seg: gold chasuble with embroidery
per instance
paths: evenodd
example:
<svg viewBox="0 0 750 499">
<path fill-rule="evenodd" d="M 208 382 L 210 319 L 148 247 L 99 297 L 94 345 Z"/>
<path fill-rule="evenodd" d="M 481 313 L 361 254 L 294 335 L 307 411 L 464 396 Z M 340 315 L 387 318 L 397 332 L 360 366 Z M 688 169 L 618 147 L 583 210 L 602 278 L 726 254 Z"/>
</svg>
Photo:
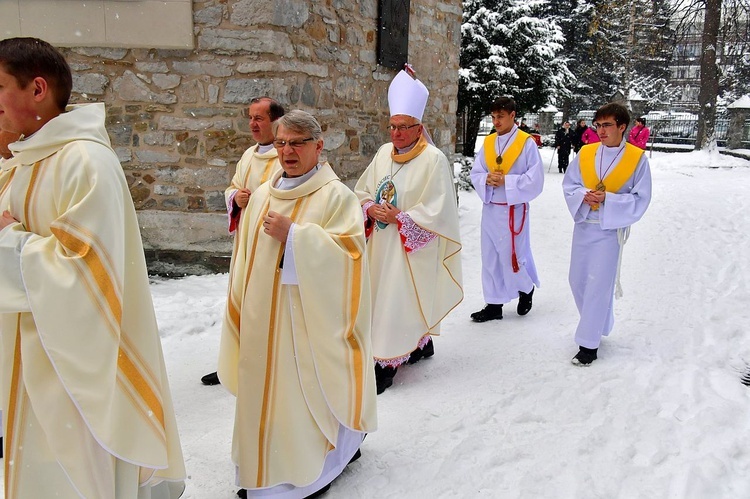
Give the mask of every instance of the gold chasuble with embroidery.
<svg viewBox="0 0 750 499">
<path fill-rule="evenodd" d="M 526 141 L 531 135 L 517 129 L 515 139 L 505 150 L 501 157 L 496 149 L 497 133 L 489 134 L 484 140 L 484 150 L 485 162 L 488 168 L 492 172 L 501 172 L 504 174 L 508 174 L 516 160 L 517 160 L 523 150 Z"/>
<path fill-rule="evenodd" d="M 401 163 L 391 155 L 394 149 L 391 142 L 381 147 L 354 187 L 361 204 L 378 200 L 378 192 L 385 183 L 392 182 L 397 198 L 396 207 L 409 215 L 415 224 L 438 236 L 421 248 L 408 254 L 404 247 L 397 223 L 390 224 L 370 235 L 367 250 L 373 294 L 372 316 L 372 337 L 374 357 L 385 360 L 402 358 L 413 352 L 424 335 L 440 335 L 440 321 L 463 300 L 459 221 L 450 167 L 445 155 L 434 146 L 428 145 L 415 157 Z"/>
<path fill-rule="evenodd" d="M 356 197 L 338 178 L 326 163 L 308 181 L 287 191 L 273 187 L 283 172 L 278 172 L 252 195 L 239 229 L 246 236 L 239 240 L 230 275 L 230 288 L 220 347 L 218 372 L 222 385 L 237 397 L 232 456 L 238 470 L 239 485 L 244 488 L 262 488 L 287 483 L 300 487 L 314 482 L 322 471 L 326 456 L 337 442 L 340 424 L 355 431 L 370 432 L 376 428 L 375 382 L 370 341 L 370 298 L 362 212 Z M 295 222 L 292 241 L 297 284 L 281 284 L 281 266 L 286 246 L 263 232 L 263 218 L 270 210 L 289 217 Z"/>
<path fill-rule="evenodd" d="M 104 105 L 75 106 L 47 123 L 30 138 L 10 145 L 14 158 L 4 164 L 0 179 L 0 209 L 9 211 L 19 222 L 0 231 L 0 321 L 5 452 L 5 498 L 10 499 L 72 497 L 131 499 L 150 496 L 151 484 L 167 489 L 167 481 L 185 480 L 185 472 L 158 331 L 150 293 L 138 223 L 126 179 L 104 128 Z"/>
</svg>

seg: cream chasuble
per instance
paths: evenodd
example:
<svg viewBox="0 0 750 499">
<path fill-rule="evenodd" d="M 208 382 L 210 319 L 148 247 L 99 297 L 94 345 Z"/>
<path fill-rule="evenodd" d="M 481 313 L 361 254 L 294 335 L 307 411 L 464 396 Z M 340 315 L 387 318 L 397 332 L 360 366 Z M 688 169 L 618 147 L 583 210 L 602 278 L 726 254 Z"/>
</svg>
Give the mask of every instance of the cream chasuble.
<svg viewBox="0 0 750 499">
<path fill-rule="evenodd" d="M 231 272 L 228 302 L 222 332 L 218 372 L 222 385 L 237 397 L 232 455 L 238 470 L 238 484 L 245 489 L 264 488 L 286 483 L 300 487 L 314 482 L 321 473 L 326 457 L 337 441 L 339 424 L 356 431 L 371 432 L 376 426 L 375 385 L 370 338 L 369 288 L 362 214 L 356 198 L 339 180 L 327 163 L 306 182 L 287 191 L 272 187 L 283 172 L 278 172 L 252 195 L 239 229 L 246 236 L 239 239 Z M 293 248 L 298 285 L 281 284 L 281 263 L 285 246 L 262 231 L 263 216 L 270 210 L 291 217 L 294 223 Z"/>
<path fill-rule="evenodd" d="M 238 190 L 242 188 L 248 189 L 252 194 L 263 183 L 270 179 L 281 167 L 278 158 L 278 153 L 274 147 L 263 153 L 259 152 L 260 146 L 256 145 L 247 149 L 236 166 L 236 170 L 229 187 L 225 191 L 225 200 L 229 217 L 229 232 L 234 233 L 238 224 L 243 212 L 233 205 L 233 199 Z"/>
<path fill-rule="evenodd" d="M 275 147 L 264 153 L 257 152 L 259 146 L 257 145 L 247 149 L 236 166 L 236 171 L 233 177 L 230 185 L 225 192 L 225 200 L 229 206 L 230 196 L 240 188 L 245 188 L 249 190 L 253 193 L 260 185 L 270 179 L 281 167 L 278 160 L 278 154 Z"/>
<path fill-rule="evenodd" d="M 0 230 L 0 329 L 2 345 L 2 380 L 5 422 L 5 497 L 11 499 L 51 497 L 125 498 L 149 497 L 151 483 L 185 480 L 185 472 L 150 292 L 137 218 L 122 170 L 104 129 L 104 105 L 76 106 L 52 120 L 30 138 L 10 145 L 14 156 L 0 174 L 0 205 L 21 222 Z"/>
<path fill-rule="evenodd" d="M 393 359 L 403 357 L 416 349 L 421 338 L 426 334 L 439 335 L 440 321 L 463 300 L 458 212 L 448 158 L 438 149 L 430 144 L 415 158 L 401 164 L 392 160 L 393 145 L 389 143 L 382 146 L 355 186 L 355 191 L 361 204 L 378 199 L 377 194 L 380 187 L 390 180 L 395 187 L 395 206 L 407 213 L 419 227 L 430 231 L 438 236 L 424 247 L 407 255 L 396 223 L 373 232 L 367 244 L 367 252 L 372 290 L 372 339 L 374 356 L 378 359 Z"/>
</svg>

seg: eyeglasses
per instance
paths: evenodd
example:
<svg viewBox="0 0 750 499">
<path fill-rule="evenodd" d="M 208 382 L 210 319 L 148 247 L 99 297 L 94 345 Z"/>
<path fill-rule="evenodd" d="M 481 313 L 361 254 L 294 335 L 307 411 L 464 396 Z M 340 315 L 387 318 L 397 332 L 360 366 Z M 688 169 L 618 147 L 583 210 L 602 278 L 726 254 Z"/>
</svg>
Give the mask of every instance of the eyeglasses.
<svg viewBox="0 0 750 499">
<path fill-rule="evenodd" d="M 602 123 L 594 123 L 594 126 L 598 128 L 607 129 L 612 127 L 616 127 L 617 125 L 616 123 L 606 122 Z"/>
<path fill-rule="evenodd" d="M 393 125 L 388 125 L 388 129 L 392 132 L 398 130 L 399 132 L 403 132 L 414 127 L 416 127 L 420 125 L 418 122 L 417 124 L 409 125 L 397 125 L 399 126 Z"/>
<path fill-rule="evenodd" d="M 273 143 L 274 147 L 278 149 L 284 149 L 288 144 L 291 148 L 296 150 L 302 148 L 305 144 L 307 142 L 315 140 L 313 137 L 303 139 L 299 140 L 292 140 L 288 141 L 282 140 L 274 140 Z"/>
</svg>

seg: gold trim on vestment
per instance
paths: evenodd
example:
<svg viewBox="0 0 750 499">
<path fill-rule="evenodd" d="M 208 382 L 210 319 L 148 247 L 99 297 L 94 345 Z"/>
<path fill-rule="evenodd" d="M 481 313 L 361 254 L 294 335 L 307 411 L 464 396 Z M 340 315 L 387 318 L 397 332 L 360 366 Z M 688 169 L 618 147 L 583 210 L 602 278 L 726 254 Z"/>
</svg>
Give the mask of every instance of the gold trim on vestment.
<svg viewBox="0 0 750 499">
<path fill-rule="evenodd" d="M 259 425 L 258 466 L 257 482 L 256 487 L 261 488 L 265 482 L 266 466 L 266 455 L 268 444 L 269 432 L 265 429 L 273 406 L 271 399 L 272 389 L 275 379 L 273 375 L 275 371 L 274 367 L 276 344 L 278 339 L 276 333 L 276 327 L 278 307 L 278 296 L 281 273 L 279 266 L 284 255 L 285 243 L 280 243 L 274 273 L 269 321 L 266 367 L 266 377 L 264 387 Z M 300 198 L 296 202 L 290 218 L 294 224 L 296 220 L 304 198 Z M 265 210 L 259 218 L 260 222 L 267 215 L 270 202 L 270 197 Z M 253 267 L 252 259 L 249 263 L 249 269 Z"/>
<path fill-rule="evenodd" d="M 420 135 L 414 147 L 409 151 L 405 153 L 401 154 L 398 153 L 396 148 L 394 145 L 391 153 L 391 157 L 394 162 L 401 164 L 405 163 L 415 158 L 421 154 L 427 147 L 429 145 L 424 136 L 425 135 Z"/>
<path fill-rule="evenodd" d="M 80 256 L 86 265 L 94 279 L 101 294 L 105 299 L 108 304 L 110 312 L 115 320 L 116 324 L 120 325 L 122 318 L 122 307 L 120 297 L 116 291 L 116 287 L 109 275 L 104 264 L 94 248 L 90 245 L 64 229 L 56 226 L 51 226 L 50 230 L 55 236 L 61 244 L 74 253 Z"/>
<path fill-rule="evenodd" d="M 9 177 L 6 182 L 1 188 L 0 186 L 0 195 L 1 197 L 10 186 L 11 184 L 17 168 L 13 168 L 9 173 Z"/>
<path fill-rule="evenodd" d="M 151 412 L 156 418 L 161 426 L 161 431 L 165 430 L 165 422 L 164 413 L 161 401 L 128 354 L 120 347 L 118 350 L 118 369 L 122 372 Z M 151 421 L 153 419 L 146 412 L 146 420 Z"/>
<path fill-rule="evenodd" d="M 496 141 L 498 134 L 494 133 L 487 136 L 484 141 L 484 158 L 488 171 L 493 172 L 497 172 L 502 171 L 504 175 L 509 173 L 518 158 L 521 154 L 525 145 L 526 140 L 531 136 L 521 130 L 517 130 L 515 139 L 505 150 L 498 153 L 496 149 Z M 502 164 L 497 164 L 497 159 L 504 151 L 505 155 L 502 159 Z"/>
<path fill-rule="evenodd" d="M 261 184 L 265 183 L 270 175 L 272 171 L 272 167 L 273 163 L 277 160 L 277 156 L 267 161 L 263 175 L 261 176 L 260 183 Z"/>
<path fill-rule="evenodd" d="M 39 170 L 41 166 L 41 161 L 34 164 L 31 176 L 28 184 L 24 206 L 24 226 L 28 232 L 33 232 L 30 217 L 30 208 L 31 200 L 35 188 L 35 184 L 38 177 Z"/>
<path fill-rule="evenodd" d="M 353 384 L 356 391 L 354 395 L 353 422 L 360 422 L 363 410 L 363 401 L 364 381 L 363 377 L 364 367 L 364 361 L 362 355 L 362 350 L 354 333 L 361 300 L 362 272 L 363 261 L 361 252 L 354 243 L 354 238 L 350 236 L 342 236 L 340 238 L 353 260 L 352 278 L 343 284 L 350 286 L 351 295 L 349 301 L 348 322 L 349 326 L 346 332 L 346 339 L 351 348 L 353 368 L 355 379 Z"/>
<path fill-rule="evenodd" d="M 17 419 L 17 412 L 19 408 L 23 412 L 24 406 L 23 395 L 25 391 L 21 385 L 20 371 L 21 367 L 21 354 L 20 350 L 21 336 L 21 316 L 19 312 L 17 320 L 16 339 L 14 348 L 13 365 L 12 369 L 8 412 L 5 426 L 6 430 L 4 441 L 5 450 L 4 455 L 4 481 L 6 498 L 16 497 L 17 480 L 15 471 L 19 469 L 20 463 L 16 441 L 23 432 L 23 426 L 16 428 L 17 421 L 24 421 L 23 417 Z"/>
</svg>

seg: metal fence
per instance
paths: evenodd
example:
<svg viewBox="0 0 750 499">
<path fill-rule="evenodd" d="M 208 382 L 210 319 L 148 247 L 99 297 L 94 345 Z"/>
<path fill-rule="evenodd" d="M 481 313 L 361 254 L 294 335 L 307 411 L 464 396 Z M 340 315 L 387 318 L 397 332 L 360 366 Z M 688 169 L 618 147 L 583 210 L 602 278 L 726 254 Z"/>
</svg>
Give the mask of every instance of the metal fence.
<svg viewBox="0 0 750 499">
<path fill-rule="evenodd" d="M 697 120 L 689 119 L 664 119 L 662 120 L 649 120 L 647 124 L 650 128 L 651 132 L 651 141 L 659 143 L 686 144 L 691 145 L 695 143 L 698 125 Z M 725 146 L 728 138 L 729 119 L 725 118 L 718 118 L 715 122 L 715 138 L 719 146 Z M 742 145 L 750 147 L 750 120 L 746 120 L 743 127 L 742 136 Z"/>
</svg>

